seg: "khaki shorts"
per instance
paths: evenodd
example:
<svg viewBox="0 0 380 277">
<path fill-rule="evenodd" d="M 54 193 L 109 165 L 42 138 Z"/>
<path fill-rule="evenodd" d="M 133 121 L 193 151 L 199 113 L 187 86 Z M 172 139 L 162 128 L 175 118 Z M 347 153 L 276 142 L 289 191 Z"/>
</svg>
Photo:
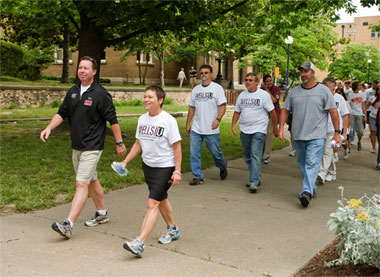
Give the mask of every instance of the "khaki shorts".
<svg viewBox="0 0 380 277">
<path fill-rule="evenodd" d="M 79 151 L 73 149 L 72 155 L 72 159 L 74 168 L 76 175 L 76 181 L 78 181 L 90 185 L 91 181 L 97 180 L 97 173 L 96 169 L 97 165 L 102 153 L 102 150 L 88 151 Z"/>
</svg>

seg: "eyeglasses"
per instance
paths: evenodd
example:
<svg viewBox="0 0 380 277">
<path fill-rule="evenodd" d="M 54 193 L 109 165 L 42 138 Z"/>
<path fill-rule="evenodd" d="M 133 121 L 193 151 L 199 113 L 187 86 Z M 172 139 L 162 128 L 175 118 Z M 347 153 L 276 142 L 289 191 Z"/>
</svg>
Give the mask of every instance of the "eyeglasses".
<svg viewBox="0 0 380 277">
<path fill-rule="evenodd" d="M 250 79 L 245 79 L 245 82 L 252 82 L 256 80 Z"/>
<path fill-rule="evenodd" d="M 200 72 L 200 75 L 206 75 L 210 73 L 211 72 Z"/>
</svg>

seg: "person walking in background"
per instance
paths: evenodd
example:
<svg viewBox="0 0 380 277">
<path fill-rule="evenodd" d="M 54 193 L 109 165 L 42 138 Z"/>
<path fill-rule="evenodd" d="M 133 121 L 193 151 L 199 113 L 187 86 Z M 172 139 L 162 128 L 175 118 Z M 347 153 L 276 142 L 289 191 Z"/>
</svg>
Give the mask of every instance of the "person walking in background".
<svg viewBox="0 0 380 277">
<path fill-rule="evenodd" d="M 263 78 L 263 84 L 261 85 L 261 89 L 265 90 L 269 94 L 274 105 L 275 112 L 276 114 L 276 118 L 279 119 L 281 109 L 279 104 L 281 91 L 280 92 L 280 88 L 274 85 L 273 82 L 271 75 L 265 75 Z M 269 120 L 265 137 L 264 149 L 263 158 L 264 164 L 269 164 L 270 162 L 270 153 L 272 150 L 274 139 L 274 127 L 278 130 L 278 126 L 272 126 L 272 120 Z"/>
<path fill-rule="evenodd" d="M 273 99 L 269 93 L 263 90 L 258 88 L 259 79 L 254 73 L 248 73 L 245 78 L 245 82 L 246 90 L 239 94 L 236 103 L 231 126 L 233 134 L 237 134 L 236 124 L 239 119 L 240 137 L 242 144 L 243 159 L 247 164 L 250 172 L 249 183 L 245 186 L 249 187 L 250 192 L 255 193 L 261 185 L 261 176 L 260 171 L 263 148 L 268 125 L 268 113 L 269 113 L 273 128 L 272 132 L 277 137 L 278 129 L 277 118 L 273 103 Z"/>
<path fill-rule="evenodd" d="M 186 130 L 190 135 L 190 160 L 191 170 L 194 176 L 193 180 L 189 184 L 193 186 L 204 183 L 201 162 L 201 146 L 204 140 L 206 141 L 206 145 L 213 157 L 215 164 L 220 170 L 220 177 L 223 181 L 228 176 L 227 164 L 220 146 L 219 130 L 220 122 L 226 111 L 226 99 L 224 89 L 218 84 L 212 81 L 212 67 L 209 65 L 202 65 L 200 68 L 200 74 L 202 83 L 196 86 L 192 91 L 188 112 L 186 124 Z M 194 116 L 194 120 L 191 125 L 191 122 Z"/>
<path fill-rule="evenodd" d="M 376 153 L 376 124 L 377 109 L 374 108 L 372 104 L 375 100 L 377 96 L 378 90 L 378 81 L 374 80 L 372 84 L 372 87 L 366 90 L 366 96 L 367 104 L 366 109 L 367 107 L 367 117 L 369 125 L 370 131 L 370 138 L 372 147 L 371 152 L 372 153 Z"/>
<path fill-rule="evenodd" d="M 158 212 L 160 212 L 168 228 L 159 239 L 159 243 L 167 244 L 180 237 L 179 229 L 174 223 L 172 211 L 172 207 L 169 201 L 167 192 L 171 186 L 177 185 L 181 180 L 181 164 L 182 160 L 181 139 L 177 123 L 174 117 L 162 110 L 162 106 L 165 99 L 165 92 L 161 87 L 151 86 L 145 90 L 144 97 L 144 107 L 148 112 L 139 117 L 136 132 L 136 140 L 124 161 L 120 162 L 125 169 L 128 163 L 141 152 L 143 161 L 142 166 L 146 183 L 149 189 L 149 194 L 146 213 L 143 222 L 140 235 L 131 241 L 127 241 L 123 244 L 123 248 L 138 256 L 142 257 L 144 249 L 144 243 L 152 231 L 158 219 Z"/>
<path fill-rule="evenodd" d="M 197 71 L 196 70 L 193 65 L 192 67 L 191 65 L 191 68 L 189 72 L 190 83 L 192 87 L 193 89 L 196 84 Z"/>
<path fill-rule="evenodd" d="M 305 62 L 299 67 L 302 84 L 293 88 L 285 101 L 280 117 L 279 139 L 284 140 L 284 124 L 290 112 L 293 112 L 292 129 L 294 143 L 297 154 L 297 162 L 303 177 L 303 185 L 299 197 L 302 206 L 306 208 L 309 204 L 313 197 L 316 189 L 316 180 L 321 162 L 323 151 L 327 131 L 328 115 L 330 113 L 334 129 L 334 134 L 333 139 L 337 143 L 341 144 L 341 140 L 339 126 L 339 117 L 333 96 L 327 87 L 319 83 L 315 82 L 314 78 L 316 68 L 312 62 Z"/>
<path fill-rule="evenodd" d="M 353 82 L 352 84 L 352 88 L 353 92 L 347 95 L 348 102 L 349 102 L 352 110 L 351 121 L 351 126 L 355 126 L 356 131 L 358 138 L 357 146 L 357 150 L 360 151 L 362 150 L 361 141 L 364 131 L 364 127 L 363 122 L 367 122 L 366 109 L 366 97 L 365 93 L 361 92 L 360 93 L 361 86 L 360 82 Z"/>
<path fill-rule="evenodd" d="M 184 70 L 184 68 L 181 68 L 178 74 L 177 79 L 177 81 L 178 79 L 180 83 L 179 87 L 182 88 L 183 82 L 185 79 L 186 81 L 186 76 Z"/>
<path fill-rule="evenodd" d="M 116 143 L 116 150 L 120 158 L 126 153 L 126 149 L 123 143 L 121 133 L 111 95 L 100 85 L 94 79 L 97 69 L 96 61 L 92 57 L 85 56 L 80 59 L 78 70 L 78 78 L 81 82 L 69 89 L 64 100 L 57 113 L 52 119 L 48 126 L 41 132 L 40 139 L 45 143 L 52 130 L 59 126 L 67 117 L 70 125 L 72 152 L 72 159 L 76 176 L 76 190 L 68 217 L 62 222 L 53 222 L 52 229 L 67 239 L 71 238 L 73 226 L 79 215 L 84 207 L 88 197 L 88 193 L 90 193 L 96 208 L 95 216 L 85 222 L 85 225 L 90 227 L 109 222 L 109 216 L 105 208 L 103 196 L 103 190 L 98 178 L 96 168 L 104 147 L 104 142 L 106 134 L 106 122 L 109 121 Z"/>
<path fill-rule="evenodd" d="M 377 88 L 377 96 L 375 100 L 372 105 L 373 105 L 374 109 L 377 109 L 376 122 L 375 122 L 377 129 L 377 138 L 379 147 L 378 148 L 378 152 L 376 169 L 379 170 L 380 170 L 380 95 L 379 88 Z"/>
<path fill-rule="evenodd" d="M 348 120 L 348 124 L 346 132 L 346 143 L 342 144 L 342 146 L 344 149 L 344 157 L 342 157 L 346 160 L 348 159 L 350 151 L 350 147 L 351 139 L 350 134 L 352 129 L 351 122 L 351 116 L 352 110 L 350 105 L 347 100 L 347 98 L 344 92 L 343 93 L 343 89 L 336 89 L 336 94 L 339 94 L 344 98 L 348 112 L 347 116 Z"/>
<path fill-rule="evenodd" d="M 330 142 L 331 139 L 334 134 L 334 127 L 331 120 L 331 116 L 329 114 L 328 122 L 328 126 L 325 144 L 320 169 L 317 177 L 316 184 L 319 185 L 323 185 L 327 181 L 331 181 L 336 180 L 336 169 L 334 155 L 334 149 L 331 147 Z M 344 138 L 345 142 L 347 138 L 346 136 L 348 124 L 348 119 L 349 113 L 345 99 L 339 94 L 335 92 L 335 80 L 329 77 L 324 79 L 323 84 L 329 88 L 334 97 L 339 117 L 339 128 Z"/>
</svg>

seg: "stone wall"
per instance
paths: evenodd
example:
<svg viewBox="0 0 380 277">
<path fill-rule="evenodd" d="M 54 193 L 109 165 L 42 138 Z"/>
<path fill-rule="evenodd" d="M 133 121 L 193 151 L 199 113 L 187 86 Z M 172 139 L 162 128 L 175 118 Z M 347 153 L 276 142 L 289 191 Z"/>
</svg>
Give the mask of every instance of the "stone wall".
<svg viewBox="0 0 380 277">
<path fill-rule="evenodd" d="M 28 106 L 33 107 L 38 107 L 42 104 L 49 105 L 56 99 L 63 101 L 64 98 L 69 88 L 67 87 L 44 87 L 22 86 L 1 86 L 0 91 L 0 109 L 4 109 L 13 106 L 24 108 Z M 139 99 L 143 100 L 143 95 L 144 89 L 132 88 L 106 88 L 112 96 L 114 101 L 128 101 L 134 99 Z M 191 90 L 173 90 L 166 90 L 166 98 L 170 98 L 174 100 L 174 104 L 183 105 L 188 105 L 190 100 Z"/>
</svg>

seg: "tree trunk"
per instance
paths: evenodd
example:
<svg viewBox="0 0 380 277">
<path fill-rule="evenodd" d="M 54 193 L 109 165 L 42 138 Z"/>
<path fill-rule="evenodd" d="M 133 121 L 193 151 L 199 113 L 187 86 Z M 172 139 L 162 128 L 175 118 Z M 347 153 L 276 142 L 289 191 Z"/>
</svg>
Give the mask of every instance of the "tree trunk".
<svg viewBox="0 0 380 277">
<path fill-rule="evenodd" d="M 228 59 L 228 75 L 227 77 L 229 82 L 228 83 L 228 89 L 234 89 L 234 80 L 233 63 L 234 62 L 233 55 L 231 54 L 229 54 Z"/>
<path fill-rule="evenodd" d="M 164 64 L 165 66 L 164 59 L 164 53 L 163 51 L 160 59 L 160 82 L 162 89 L 165 85 L 164 76 Z"/>
<path fill-rule="evenodd" d="M 64 39 L 63 44 L 63 60 L 62 73 L 60 82 L 63 83 L 69 83 L 69 48 L 70 44 L 69 35 L 70 30 L 69 28 L 69 24 L 70 23 L 66 22 L 64 24 L 64 30 L 63 35 Z"/>
<path fill-rule="evenodd" d="M 81 28 L 79 34 L 79 51 L 77 68 L 78 68 L 81 57 L 85 56 L 89 56 L 96 60 L 98 66 L 96 75 L 94 80 L 99 81 L 101 62 L 102 54 L 106 47 L 106 45 L 103 37 L 104 33 L 104 29 L 100 27 L 96 26 L 95 22 L 88 18 L 85 12 L 81 11 L 80 14 L 80 18 Z"/>
</svg>

